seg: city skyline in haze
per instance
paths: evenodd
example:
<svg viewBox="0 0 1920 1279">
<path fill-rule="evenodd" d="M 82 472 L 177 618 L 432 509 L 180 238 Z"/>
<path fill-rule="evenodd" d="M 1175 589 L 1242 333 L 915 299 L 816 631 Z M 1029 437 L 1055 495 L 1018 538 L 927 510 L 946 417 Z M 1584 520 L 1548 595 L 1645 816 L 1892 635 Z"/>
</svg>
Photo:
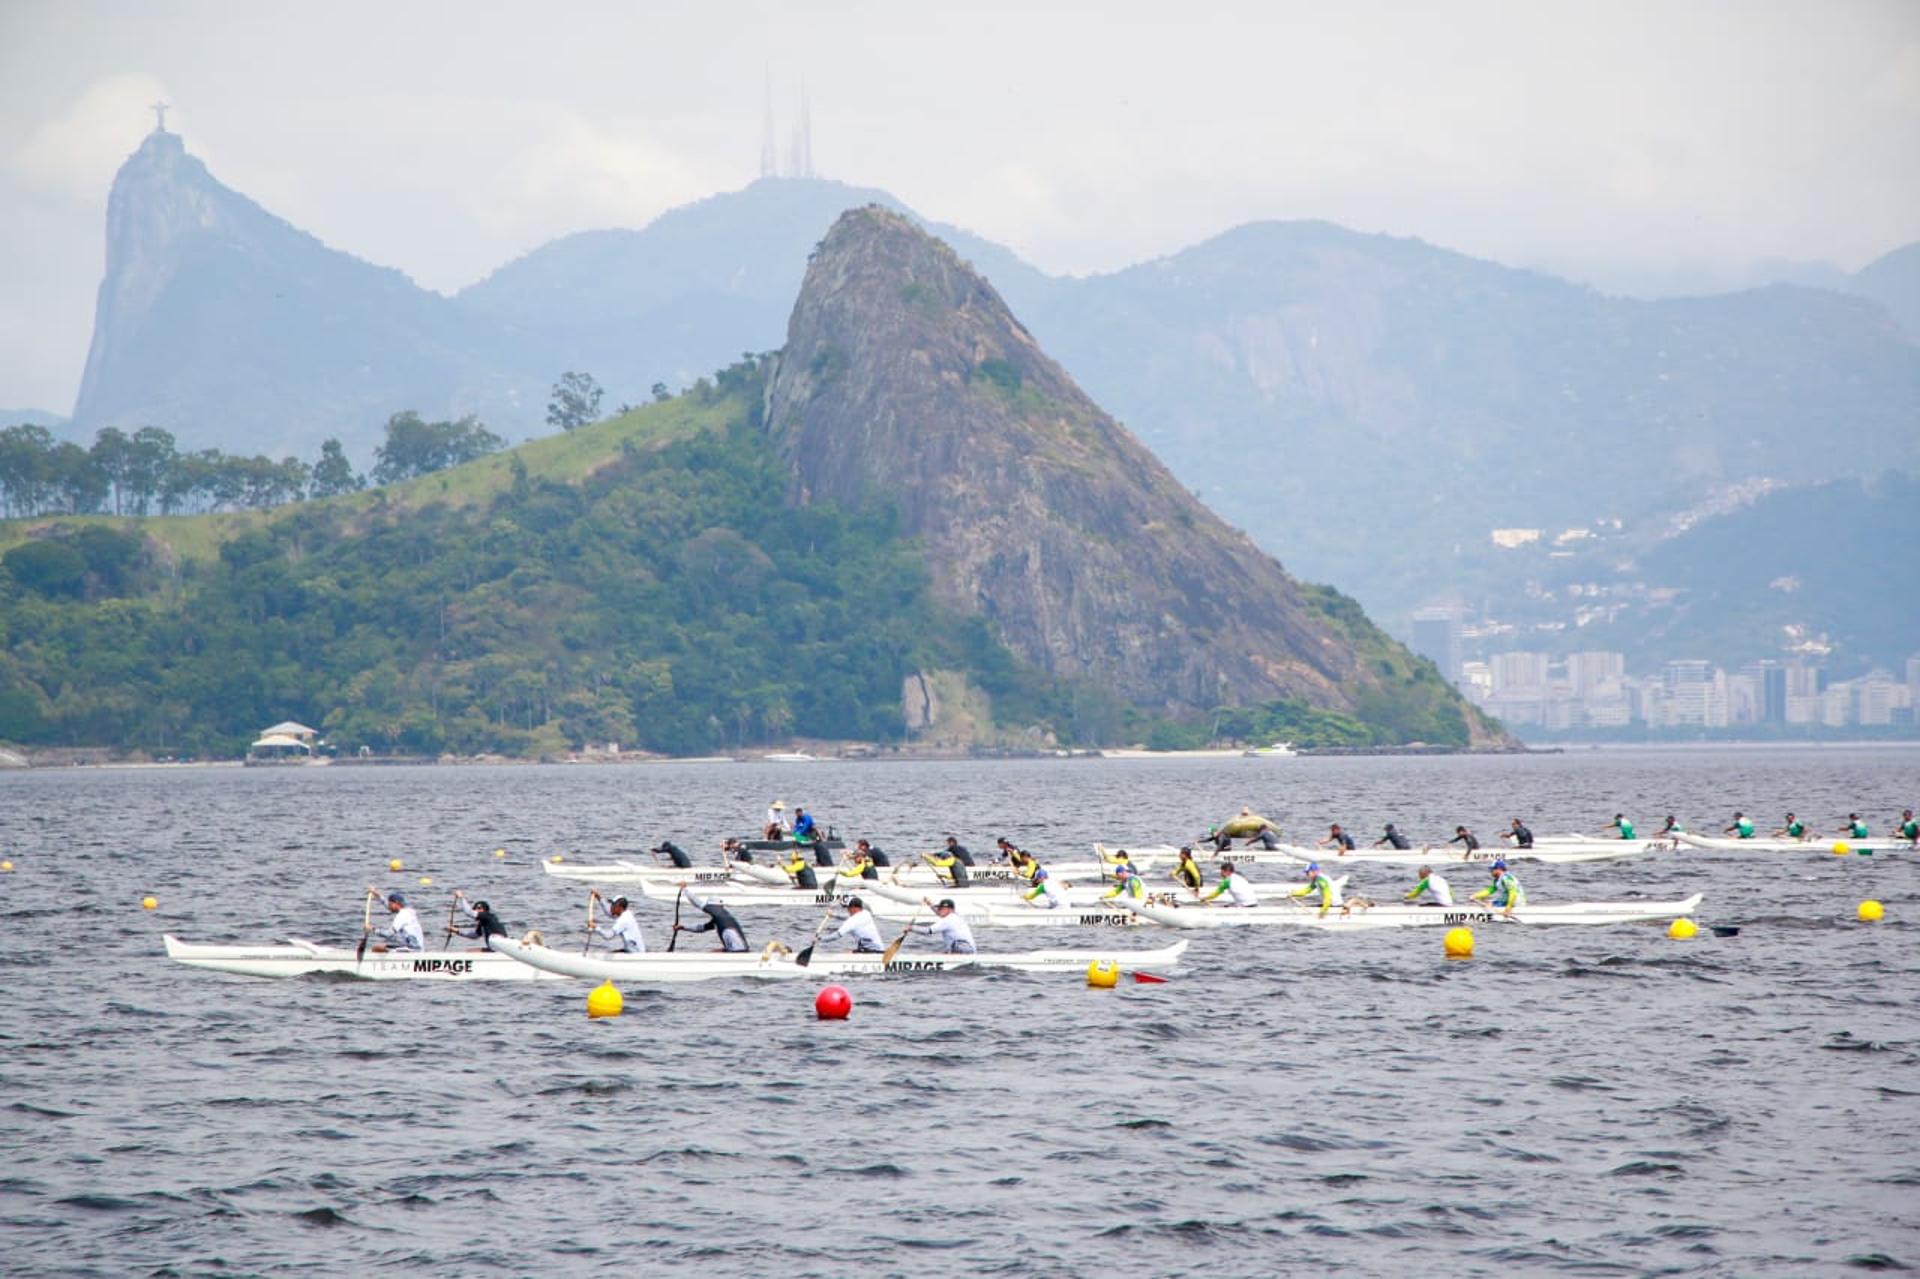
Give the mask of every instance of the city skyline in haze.
<svg viewBox="0 0 1920 1279">
<path fill-rule="evenodd" d="M 1400 235 L 1626 292 L 1739 286 L 1770 261 L 1828 262 L 1849 271 L 1920 236 L 1920 7 L 1902 4 L 1788 5 L 1452 6 L 1441 12 L 1378 4 L 1333 14 L 1299 6 L 1194 5 L 1170 21 L 1161 7 L 1069 5 L 902 10 L 880 5 L 575 6 L 557 16 L 519 4 L 272 9 L 209 1 L 142 8 L 85 3 L 11 5 L 0 20 L 0 216 L 11 231 L 0 246 L 0 407 L 70 408 L 87 350 L 112 174 L 152 125 L 151 103 L 172 103 L 167 123 L 222 181 L 331 245 L 450 293 L 556 236 L 604 226 L 639 227 L 670 208 L 751 182 L 762 169 L 770 97 L 786 169 L 800 112 L 810 120 L 808 162 L 821 175 L 886 190 L 927 216 L 969 228 L 1055 274 L 1102 272 L 1173 252 L 1249 220 L 1315 218 Z"/>
</svg>

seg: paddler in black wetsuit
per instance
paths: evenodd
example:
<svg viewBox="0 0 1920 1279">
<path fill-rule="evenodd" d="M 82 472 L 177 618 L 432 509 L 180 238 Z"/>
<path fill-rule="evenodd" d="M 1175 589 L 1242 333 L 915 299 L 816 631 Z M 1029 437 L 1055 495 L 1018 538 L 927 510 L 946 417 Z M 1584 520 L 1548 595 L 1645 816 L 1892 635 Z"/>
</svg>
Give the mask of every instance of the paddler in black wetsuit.
<svg viewBox="0 0 1920 1279">
<path fill-rule="evenodd" d="M 737 920 L 723 904 L 704 902 L 687 882 L 683 881 L 678 885 L 689 904 L 707 916 L 706 923 L 690 925 L 674 924 L 675 931 L 700 932 L 713 931 L 719 937 L 721 951 L 732 953 L 746 952 L 748 948 L 744 930 Z"/>
<path fill-rule="evenodd" d="M 890 857 L 877 846 L 871 845 L 867 839 L 859 839 L 855 847 L 857 855 L 867 857 L 875 867 L 890 867 Z"/>
<path fill-rule="evenodd" d="M 1411 848 L 1410 840 L 1399 831 L 1394 823 L 1387 823 L 1382 837 L 1371 846 L 1376 848 L 1387 845 L 1400 850 L 1406 850 Z"/>
<path fill-rule="evenodd" d="M 662 844 L 650 850 L 653 854 L 662 854 L 667 856 L 672 866 L 676 868 L 692 868 L 692 860 L 688 854 L 671 841 L 663 841 Z"/>
<path fill-rule="evenodd" d="M 963 865 L 970 868 L 975 865 L 974 858 L 968 849 L 957 841 L 957 837 L 949 835 L 945 837 L 945 852 L 956 859 Z"/>
<path fill-rule="evenodd" d="M 1531 849 L 1534 845 L 1534 835 L 1518 816 L 1510 820 L 1510 831 L 1501 833 L 1502 840 L 1511 840 L 1516 848 Z"/>
<path fill-rule="evenodd" d="M 879 876 L 876 866 L 867 847 L 866 841 L 862 840 L 858 843 L 853 851 L 849 853 L 839 867 L 839 874 L 843 879 L 862 878 L 870 880 L 878 880 Z"/>
<path fill-rule="evenodd" d="M 467 904 L 467 909 L 475 923 L 472 932 L 456 930 L 462 937 L 479 940 L 483 949 L 491 951 L 490 937 L 495 936 L 505 936 L 509 932 L 486 900 L 477 900 Z M 465 902 L 464 894 L 456 889 L 453 895 L 457 902 Z"/>
<path fill-rule="evenodd" d="M 1455 836 L 1447 842 L 1451 844 L 1458 843 L 1463 845 L 1463 851 L 1469 854 L 1481 848 L 1480 842 L 1474 834 L 1464 825 L 1457 825 Z"/>
</svg>

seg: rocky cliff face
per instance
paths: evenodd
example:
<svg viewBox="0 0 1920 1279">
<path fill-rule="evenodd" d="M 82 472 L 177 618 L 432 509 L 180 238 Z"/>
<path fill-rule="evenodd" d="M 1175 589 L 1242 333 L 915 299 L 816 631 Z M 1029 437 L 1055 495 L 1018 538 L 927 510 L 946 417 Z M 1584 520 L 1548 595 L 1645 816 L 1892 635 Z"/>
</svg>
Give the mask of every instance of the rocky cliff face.
<svg viewBox="0 0 1920 1279">
<path fill-rule="evenodd" d="M 1320 708 L 1350 710 L 1380 679 L 1345 634 L 1279 565 L 1196 500 L 1136 439 L 1086 397 L 1010 313 L 994 289 L 944 245 L 895 213 L 870 206 L 841 216 L 814 254 L 768 389 L 766 424 L 791 468 L 794 503 L 891 501 L 924 545 L 937 590 L 948 603 L 987 617 L 1013 652 L 1053 675 L 1097 680 L 1141 705 L 1184 711 L 1297 696 Z M 1368 627 L 1370 643 L 1391 644 Z"/>
<path fill-rule="evenodd" d="M 337 435 L 362 457 L 371 452 L 387 416 L 396 411 L 507 413 L 524 399 L 542 404 L 539 378 L 522 373 L 500 327 L 412 284 L 404 275 L 333 250 L 216 181 L 176 134 L 154 131 L 121 167 L 108 205 L 106 270 L 98 296 L 95 331 L 73 419 L 81 435 L 101 426 L 163 425 L 193 447 L 311 455 L 325 435 Z"/>
</svg>

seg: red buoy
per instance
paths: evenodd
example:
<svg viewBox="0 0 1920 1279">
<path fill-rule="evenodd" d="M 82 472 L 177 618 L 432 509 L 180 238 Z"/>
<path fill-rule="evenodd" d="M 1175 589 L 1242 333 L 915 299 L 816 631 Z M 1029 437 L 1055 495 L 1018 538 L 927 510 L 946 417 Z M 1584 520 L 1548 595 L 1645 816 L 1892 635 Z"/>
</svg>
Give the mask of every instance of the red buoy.
<svg viewBox="0 0 1920 1279">
<path fill-rule="evenodd" d="M 844 1020 L 849 1016 L 852 1005 L 851 995 L 844 987 L 837 985 L 830 985 L 821 989 L 815 998 L 815 1010 L 818 1018 L 824 1020 Z"/>
</svg>

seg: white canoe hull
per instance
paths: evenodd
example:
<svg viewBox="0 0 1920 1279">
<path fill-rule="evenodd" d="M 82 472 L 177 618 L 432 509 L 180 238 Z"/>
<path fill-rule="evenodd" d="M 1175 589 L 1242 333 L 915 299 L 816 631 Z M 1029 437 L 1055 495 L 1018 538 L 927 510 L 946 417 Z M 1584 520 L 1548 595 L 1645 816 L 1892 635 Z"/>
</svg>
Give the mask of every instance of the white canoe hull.
<svg viewBox="0 0 1920 1279">
<path fill-rule="evenodd" d="M 735 862 L 728 870 L 716 866 L 680 868 L 625 861 L 595 864 L 543 863 L 544 872 L 552 878 L 600 885 L 665 885 L 669 898 L 680 881 L 698 886 L 758 884 L 771 887 L 790 886 L 791 881 L 785 872 L 769 864 Z M 880 868 L 883 874 L 911 885 L 939 886 L 942 882 L 931 867 L 924 864 L 905 864 Z M 968 878 L 974 884 L 1021 883 L 1023 874 L 1006 865 L 971 867 Z M 1099 879 L 1103 871 L 1093 862 L 1048 867 L 1051 874 Z M 814 866 L 816 876 L 823 884 L 838 871 L 834 868 Z"/>
<path fill-rule="evenodd" d="M 780 978 L 839 978 L 865 975 L 989 968 L 1039 972 L 1050 971 L 1083 972 L 1092 962 L 1111 961 L 1122 972 L 1173 968 L 1188 945 L 1183 941 L 1166 947 L 1135 951 L 1089 950 L 1053 950 L 965 955 L 903 951 L 885 966 L 879 954 L 854 954 L 815 948 L 809 967 L 800 967 L 791 956 L 739 955 L 712 955 L 709 959 L 738 961 L 738 971 L 727 975 Z M 584 956 L 511 942 L 496 942 L 511 959 L 550 974 L 611 981 L 648 980 L 629 962 L 602 956 Z M 669 958 L 674 956 L 641 956 L 636 959 Z"/>
<path fill-rule="evenodd" d="M 1835 845 L 1845 843 L 1850 852 L 1869 855 L 1880 852 L 1913 851 L 1913 844 L 1884 838 L 1860 840 L 1845 835 L 1833 835 L 1804 840 L 1758 837 L 1751 839 L 1697 835 L 1688 833 L 1680 837 L 1687 846 L 1699 850 L 1751 852 L 1755 853 L 1800 852 L 1831 855 Z"/>
<path fill-rule="evenodd" d="M 1671 844 L 1648 841 L 1616 841 L 1585 844 L 1567 842 L 1522 849 L 1488 846 L 1469 851 L 1457 847 L 1435 846 L 1403 850 L 1391 848 L 1364 848 L 1345 853 L 1293 845 L 1284 845 L 1281 853 L 1298 862 L 1318 861 L 1322 865 L 1378 864 L 1399 866 L 1488 864 L 1496 860 L 1529 861 L 1546 864 L 1567 864 L 1621 859 L 1673 848 Z"/>
<path fill-rule="evenodd" d="M 1197 843 L 1191 846 L 1196 861 L 1210 869 L 1221 861 L 1231 861 L 1239 868 L 1256 865 L 1294 864 L 1298 859 L 1279 850 L 1270 850 L 1255 846 L 1234 849 L 1224 854 L 1216 854 L 1210 844 Z M 1125 850 L 1137 868 L 1171 868 L 1178 858 L 1178 845 L 1146 845 L 1138 846 L 1095 842 L 1094 848 L 1103 861 L 1110 860 L 1115 853 Z"/>
<path fill-rule="evenodd" d="M 166 934 L 163 938 L 168 958 L 190 966 L 250 977 L 285 978 L 324 973 L 369 980 L 523 981 L 547 976 L 492 951 L 375 952 L 370 948 L 357 964 L 353 947 L 323 946 L 299 939 L 256 945 L 192 944 Z"/>
<path fill-rule="evenodd" d="M 1530 905 L 1521 907 L 1510 917 L 1486 905 L 1421 906 L 1395 902 L 1366 907 L 1349 904 L 1321 915 L 1317 907 L 1300 904 L 1238 908 L 1135 905 L 1128 908 L 1155 924 L 1181 929 L 1266 926 L 1308 927 L 1336 932 L 1403 927 L 1446 927 L 1516 923 L 1540 925 L 1601 925 L 1668 920 L 1695 913 L 1702 899 L 1700 894 L 1675 902 L 1600 902 Z"/>
</svg>

